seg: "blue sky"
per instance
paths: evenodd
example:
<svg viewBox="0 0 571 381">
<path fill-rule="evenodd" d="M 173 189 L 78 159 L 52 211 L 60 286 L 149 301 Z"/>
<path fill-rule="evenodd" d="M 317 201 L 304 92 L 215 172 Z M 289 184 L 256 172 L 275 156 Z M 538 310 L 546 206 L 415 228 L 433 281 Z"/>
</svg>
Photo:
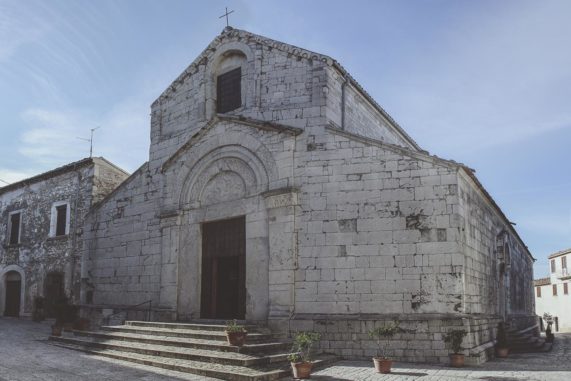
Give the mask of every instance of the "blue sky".
<svg viewBox="0 0 571 381">
<path fill-rule="evenodd" d="M 468 0 L 400 1 L 278 1 L 70 0 L 64 1 L 0 0 L 0 179 L 12 182 L 87 156 L 89 145 L 76 137 L 88 137 L 90 128 L 102 126 L 95 134 L 94 155 L 103 156 L 132 172 L 148 157 L 150 104 L 223 29 L 225 21 L 218 19 L 225 6 L 235 10 L 230 19 L 233 26 L 329 55 L 339 60 L 422 147 L 439 156 L 460 161 L 477 170 L 478 177 L 512 221 L 538 261 L 535 268 L 536 277 L 548 275 L 546 257 L 551 253 L 571 246 L 571 172 L 569 164 L 571 136 L 571 1 L 472 1 Z"/>
</svg>

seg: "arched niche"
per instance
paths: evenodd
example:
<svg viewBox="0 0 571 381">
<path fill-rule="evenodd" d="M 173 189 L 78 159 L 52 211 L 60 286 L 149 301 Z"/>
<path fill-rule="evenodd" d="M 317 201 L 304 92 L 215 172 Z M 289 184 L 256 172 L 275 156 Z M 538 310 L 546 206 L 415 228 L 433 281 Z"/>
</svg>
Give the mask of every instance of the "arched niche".
<svg viewBox="0 0 571 381">
<path fill-rule="evenodd" d="M 25 305 L 25 297 L 26 279 L 24 270 L 20 267 L 16 265 L 10 265 L 0 270 L 0 314 L 4 317 L 6 310 L 6 303 L 7 283 L 11 281 L 13 282 L 19 280 L 20 284 L 19 297 L 19 315 L 20 317 L 24 315 Z"/>
<path fill-rule="evenodd" d="M 235 69 L 241 68 L 241 107 L 230 112 L 238 112 L 254 104 L 253 98 L 255 90 L 253 83 L 254 63 L 254 55 L 250 47 L 246 44 L 236 41 L 223 44 L 218 47 L 207 65 L 206 72 L 207 72 L 206 79 L 207 83 L 206 90 L 206 115 L 208 120 L 217 114 L 217 85 L 218 77 Z"/>
</svg>

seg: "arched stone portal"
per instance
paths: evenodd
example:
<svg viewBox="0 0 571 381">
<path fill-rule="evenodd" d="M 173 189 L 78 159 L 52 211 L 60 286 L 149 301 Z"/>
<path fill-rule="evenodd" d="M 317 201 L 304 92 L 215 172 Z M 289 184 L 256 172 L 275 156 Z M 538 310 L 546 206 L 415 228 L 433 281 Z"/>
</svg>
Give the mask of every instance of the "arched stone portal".
<svg viewBox="0 0 571 381">
<path fill-rule="evenodd" d="M 177 310 L 179 319 L 214 318 L 225 319 L 234 318 L 252 321 L 263 321 L 267 319 L 269 299 L 268 270 L 269 258 L 267 214 L 262 193 L 268 190 L 269 178 L 267 167 L 254 152 L 241 145 L 226 145 L 213 150 L 196 162 L 188 173 L 181 193 L 180 206 L 183 211 L 180 227 Z M 226 305 L 223 301 L 233 299 Z"/>
</svg>

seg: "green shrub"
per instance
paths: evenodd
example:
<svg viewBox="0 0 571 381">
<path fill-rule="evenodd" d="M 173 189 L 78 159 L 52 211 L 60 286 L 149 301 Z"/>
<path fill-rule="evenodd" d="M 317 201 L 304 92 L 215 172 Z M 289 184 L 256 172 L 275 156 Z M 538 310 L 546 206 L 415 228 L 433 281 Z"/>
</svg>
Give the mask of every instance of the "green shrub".
<svg viewBox="0 0 571 381">
<path fill-rule="evenodd" d="M 291 362 L 310 362 L 312 353 L 311 354 L 311 350 L 314 344 L 320 340 L 321 336 L 319 333 L 313 332 L 299 332 L 294 335 L 294 339 L 293 346 L 291 352 L 288 356 L 288 360 Z"/>
<path fill-rule="evenodd" d="M 388 359 L 388 348 L 391 338 L 396 334 L 402 331 L 400 327 L 400 323 L 398 321 L 394 321 L 381 326 L 371 330 L 368 333 L 370 338 L 375 340 L 377 345 L 377 358 Z"/>
<path fill-rule="evenodd" d="M 447 333 L 444 337 L 444 341 L 451 344 L 451 347 L 454 352 L 454 354 L 459 354 L 462 349 L 462 343 L 464 338 L 467 334 L 467 332 L 463 329 L 459 329 L 461 330 L 452 330 Z"/>
<path fill-rule="evenodd" d="M 246 332 L 245 327 L 241 325 L 237 324 L 237 320 L 235 318 L 234 320 L 228 321 L 226 323 L 226 329 L 225 327 L 226 332 L 234 333 L 239 332 Z"/>
</svg>

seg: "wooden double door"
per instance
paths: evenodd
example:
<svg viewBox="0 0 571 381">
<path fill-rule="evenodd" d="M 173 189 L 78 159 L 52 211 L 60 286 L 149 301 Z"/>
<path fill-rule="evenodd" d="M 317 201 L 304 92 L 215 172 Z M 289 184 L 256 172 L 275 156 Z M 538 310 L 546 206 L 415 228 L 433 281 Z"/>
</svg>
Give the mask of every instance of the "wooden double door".
<svg viewBox="0 0 571 381">
<path fill-rule="evenodd" d="M 246 290 L 245 281 L 246 270 L 245 261 L 246 250 L 245 223 L 245 216 L 231 219 L 202 224 L 202 260 L 201 317 L 212 319 L 245 319 Z"/>
</svg>

